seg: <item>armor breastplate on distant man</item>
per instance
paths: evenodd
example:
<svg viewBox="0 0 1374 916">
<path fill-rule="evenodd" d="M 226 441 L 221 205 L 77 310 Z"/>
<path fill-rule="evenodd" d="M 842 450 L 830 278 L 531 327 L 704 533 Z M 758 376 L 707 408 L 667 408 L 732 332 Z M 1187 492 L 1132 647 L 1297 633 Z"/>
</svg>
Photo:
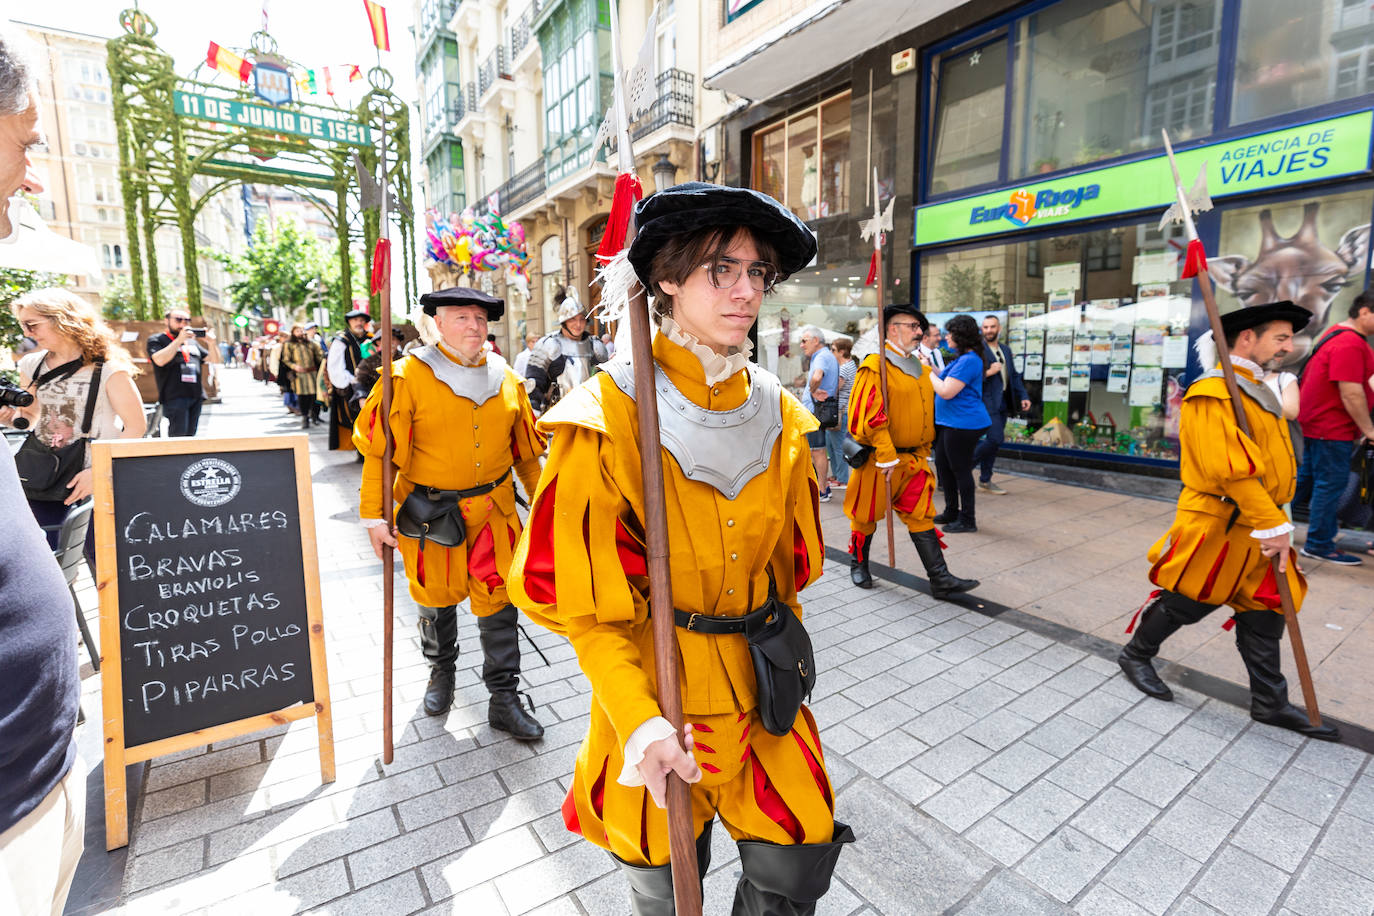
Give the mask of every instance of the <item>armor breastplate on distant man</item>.
<svg viewBox="0 0 1374 916">
<path fill-rule="evenodd" d="M 541 339 L 530 353 L 525 376 L 534 382 L 529 396 L 536 409 L 547 409 L 562 396 L 589 378 L 610 356 L 605 344 L 586 330 L 587 322 L 584 308 L 570 289 L 559 302 L 558 311 L 559 329 Z"/>
</svg>

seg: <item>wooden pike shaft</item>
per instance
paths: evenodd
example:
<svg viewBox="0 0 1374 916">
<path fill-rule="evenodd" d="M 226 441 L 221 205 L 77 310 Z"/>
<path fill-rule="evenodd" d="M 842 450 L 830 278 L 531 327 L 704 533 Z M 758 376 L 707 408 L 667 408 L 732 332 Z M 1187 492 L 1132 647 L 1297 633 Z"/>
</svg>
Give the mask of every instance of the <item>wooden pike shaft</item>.
<svg viewBox="0 0 1374 916">
<path fill-rule="evenodd" d="M 680 688 L 677 643 L 674 620 L 662 453 L 656 395 L 654 363 L 651 349 L 647 296 L 638 281 L 631 287 L 628 304 L 644 498 L 647 566 L 658 701 L 663 716 L 672 724 L 679 741 L 684 724 Z M 667 774 L 667 808 L 671 870 L 673 878 L 676 913 L 680 916 L 699 916 L 703 912 L 689 786 L 674 773 Z M 632 218 L 627 234 L 626 247 L 632 242 L 637 230 Z"/>
<path fill-rule="evenodd" d="M 892 408 L 888 396 L 888 378 L 886 355 L 887 340 L 886 336 L 887 322 L 884 314 L 886 302 L 884 273 L 882 260 L 881 229 L 875 235 L 875 251 L 877 259 L 876 281 L 877 303 L 880 322 L 879 347 L 879 372 L 880 394 L 885 411 L 891 424 Z M 895 540 L 893 516 L 895 512 L 890 478 L 886 472 L 882 473 L 886 511 L 885 515 L 889 566 L 895 569 Z M 875 196 L 875 208 L 878 201 Z"/>
<path fill-rule="evenodd" d="M 1296 609 L 1286 575 L 1280 569 L 1281 556 L 1271 557 L 1272 567 L 1294 656 L 1309 723 L 1315 728 L 1321 727 L 1322 721 L 1309 665 L 1296 613 Z M 1203 297 L 1228 393 L 1231 399 L 1237 425 L 1242 433 L 1249 437 L 1251 433 L 1231 361 L 1229 349 L 1224 336 L 1209 274 L 1204 268 L 1198 272 L 1197 279 Z M 1186 208 L 1187 204 L 1180 193 L 1180 205 Z"/>
<path fill-rule="evenodd" d="M 389 532 L 394 532 L 394 438 L 390 421 L 393 391 L 392 377 L 393 353 L 389 263 L 381 286 L 379 306 L 381 318 L 382 374 L 382 391 L 381 406 L 385 441 L 382 488 L 382 516 Z M 394 599 L 394 550 L 384 547 L 383 552 L 383 762 L 390 765 L 394 758 L 393 733 L 393 657 Z M 388 210 L 389 186 L 387 178 L 386 145 L 386 116 L 384 112 L 380 161 L 382 195 L 380 206 L 379 237 L 388 239 Z"/>
</svg>

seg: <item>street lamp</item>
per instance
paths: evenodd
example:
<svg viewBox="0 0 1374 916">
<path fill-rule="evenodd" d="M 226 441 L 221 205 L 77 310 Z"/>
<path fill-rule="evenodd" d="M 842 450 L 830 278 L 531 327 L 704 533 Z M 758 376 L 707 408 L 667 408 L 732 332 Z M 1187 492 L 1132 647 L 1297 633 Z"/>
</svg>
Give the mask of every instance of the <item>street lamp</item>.
<svg viewBox="0 0 1374 916">
<path fill-rule="evenodd" d="M 660 155 L 659 159 L 652 164 L 651 169 L 653 175 L 657 191 L 663 191 L 675 184 L 675 180 L 677 168 L 665 153 Z"/>
</svg>

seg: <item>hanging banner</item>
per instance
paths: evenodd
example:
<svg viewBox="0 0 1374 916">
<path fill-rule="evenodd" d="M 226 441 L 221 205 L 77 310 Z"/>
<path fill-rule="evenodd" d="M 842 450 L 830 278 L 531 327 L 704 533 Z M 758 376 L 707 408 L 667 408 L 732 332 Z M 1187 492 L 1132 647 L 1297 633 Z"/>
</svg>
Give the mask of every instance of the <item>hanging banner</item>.
<svg viewBox="0 0 1374 916">
<path fill-rule="evenodd" d="M 173 96 L 177 115 L 222 123 L 240 128 L 257 129 L 357 146 L 369 146 L 373 143 L 369 126 L 348 120 L 330 118 L 213 96 L 176 90 Z"/>
<path fill-rule="evenodd" d="M 916 209 L 914 247 L 1016 232 L 1081 220 L 1168 206 L 1176 193 L 1163 155 L 1083 172 L 1043 182 L 923 206 Z M 1175 153 L 1180 174 L 1193 175 L 1206 163 L 1208 188 L 1214 199 L 1370 171 L 1370 149 L 1374 112 L 1365 111 Z"/>
</svg>

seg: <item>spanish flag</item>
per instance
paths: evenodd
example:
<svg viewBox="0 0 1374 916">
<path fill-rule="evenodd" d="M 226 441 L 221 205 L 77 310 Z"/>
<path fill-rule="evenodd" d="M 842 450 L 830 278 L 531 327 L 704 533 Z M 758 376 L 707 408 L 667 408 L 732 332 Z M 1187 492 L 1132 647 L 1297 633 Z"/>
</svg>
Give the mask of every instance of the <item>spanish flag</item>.
<svg viewBox="0 0 1374 916">
<path fill-rule="evenodd" d="M 363 0 L 371 27 L 374 44 L 379 50 L 390 51 L 389 33 L 386 20 L 386 12 L 384 7 L 373 0 Z"/>
<path fill-rule="evenodd" d="M 243 83 L 247 82 L 252 71 L 252 64 L 243 58 L 221 47 L 216 43 L 210 40 L 206 58 L 207 63 L 213 68 L 235 76 Z"/>
<path fill-rule="evenodd" d="M 350 83 L 364 78 L 361 72 L 360 66 L 356 64 L 349 65 L 348 79 Z"/>
</svg>

